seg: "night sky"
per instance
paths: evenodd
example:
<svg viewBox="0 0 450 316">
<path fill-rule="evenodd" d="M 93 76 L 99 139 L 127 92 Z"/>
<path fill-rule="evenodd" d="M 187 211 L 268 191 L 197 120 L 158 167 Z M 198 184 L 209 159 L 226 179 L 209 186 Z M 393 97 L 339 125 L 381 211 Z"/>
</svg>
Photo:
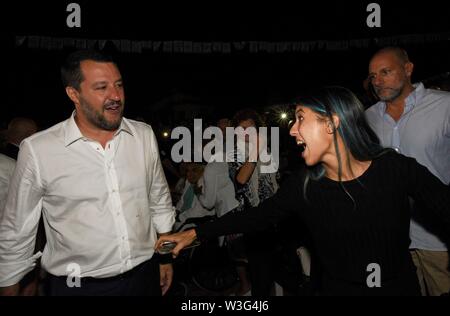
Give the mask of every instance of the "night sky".
<svg viewBox="0 0 450 316">
<path fill-rule="evenodd" d="M 427 2 L 376 1 L 381 5 L 382 28 L 370 28 L 366 26 L 367 4 L 375 1 L 309 1 L 315 4 L 300 1 L 288 7 L 276 2 L 248 5 L 237 3 L 209 1 L 209 5 L 168 3 L 164 6 L 148 4 L 144 6 L 144 1 L 62 1 L 58 3 L 38 1 L 32 4 L 21 2 L 2 8 L 2 44 L 4 93 L 0 113 L 1 128 L 13 117 L 19 115 L 35 118 L 42 127 L 48 127 L 66 118 L 72 112 L 72 105 L 66 96 L 59 77 L 59 66 L 69 50 L 30 49 L 24 45 L 17 47 L 15 40 L 17 36 L 39 36 L 99 39 L 121 39 L 155 41 L 188 41 L 211 42 L 220 41 L 241 42 L 258 41 L 281 42 L 295 42 L 321 40 L 344 40 L 414 34 L 450 33 L 450 21 L 445 1 Z M 214 107 L 216 115 L 232 115 L 237 108 L 250 107 L 261 109 L 269 105 L 287 102 L 293 97 L 312 87 L 327 85 L 344 85 L 359 94 L 363 93 L 362 82 L 367 75 L 367 64 L 370 57 L 379 47 L 372 40 L 368 47 L 340 51 L 316 50 L 308 52 L 269 53 L 265 52 L 252 53 L 247 50 L 222 53 L 189 54 L 160 52 L 126 53 L 114 52 L 125 81 L 127 102 L 126 117 L 148 116 L 159 101 L 175 94 L 190 96 L 200 104 Z M 448 36 L 446 41 L 404 45 L 415 65 L 414 80 L 421 80 L 450 70 Z M 81 28 L 70 29 L 66 25 L 66 5 L 71 2 L 78 2 L 81 7 Z"/>
</svg>

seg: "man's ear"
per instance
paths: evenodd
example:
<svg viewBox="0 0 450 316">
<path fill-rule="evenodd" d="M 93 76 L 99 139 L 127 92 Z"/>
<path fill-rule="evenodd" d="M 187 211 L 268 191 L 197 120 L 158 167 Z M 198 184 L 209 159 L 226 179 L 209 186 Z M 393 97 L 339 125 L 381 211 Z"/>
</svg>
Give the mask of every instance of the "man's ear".
<svg viewBox="0 0 450 316">
<path fill-rule="evenodd" d="M 405 65 L 405 71 L 408 77 L 411 78 L 414 67 L 414 64 L 410 62 L 407 62 Z"/>
<path fill-rule="evenodd" d="M 74 88 L 69 86 L 65 88 L 66 92 L 66 93 L 71 100 L 74 104 L 79 104 L 79 92 Z"/>
<path fill-rule="evenodd" d="M 327 133 L 331 134 L 335 132 L 334 131 L 338 129 L 340 122 L 339 117 L 337 115 L 333 114 L 332 116 L 333 122 L 330 120 L 327 121 Z M 333 125 L 334 123 L 334 127 Z"/>
</svg>

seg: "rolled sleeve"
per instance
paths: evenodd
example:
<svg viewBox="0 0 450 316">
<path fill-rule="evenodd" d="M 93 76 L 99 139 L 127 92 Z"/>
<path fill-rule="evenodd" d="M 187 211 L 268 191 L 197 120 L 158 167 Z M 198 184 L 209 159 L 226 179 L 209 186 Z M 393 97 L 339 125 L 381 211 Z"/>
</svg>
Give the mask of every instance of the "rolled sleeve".
<svg viewBox="0 0 450 316">
<path fill-rule="evenodd" d="M 204 183 L 203 190 L 203 194 L 199 195 L 198 198 L 203 207 L 209 210 L 214 208 L 216 202 L 217 196 L 219 176 L 217 173 L 217 168 L 216 163 L 209 163 L 205 168 L 203 176 Z M 229 176 L 227 175 L 221 175 L 224 176 Z"/>
</svg>

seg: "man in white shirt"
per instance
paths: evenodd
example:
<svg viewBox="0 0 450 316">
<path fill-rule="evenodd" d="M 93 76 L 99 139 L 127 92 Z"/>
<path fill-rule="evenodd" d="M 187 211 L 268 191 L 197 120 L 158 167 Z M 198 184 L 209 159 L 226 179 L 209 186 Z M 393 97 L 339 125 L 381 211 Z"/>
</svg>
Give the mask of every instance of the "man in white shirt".
<svg viewBox="0 0 450 316">
<path fill-rule="evenodd" d="M 8 129 L 4 132 L 5 144 L 1 146 L 0 153 L 14 160 L 14 166 L 18 156 L 20 143 L 25 139 L 29 137 L 38 131 L 38 127 L 35 121 L 29 118 L 21 117 L 15 117 L 8 123 Z M 38 292 L 40 276 L 40 267 L 36 266 L 34 270 L 30 271 L 26 276 L 24 276 L 20 282 L 20 296 L 35 296 Z M 34 252 L 42 251 L 45 244 L 45 239 L 43 222 L 40 220 L 39 222 Z M 6 202 L 7 192 L 4 192 L 5 195 L 0 197 L 0 210 L 2 210 Z M 14 168 L 10 169 L 11 177 Z"/>
<path fill-rule="evenodd" d="M 1 154 L 0 155 L 0 217 L 5 204 L 8 191 L 9 184 L 14 170 L 15 164 L 15 160 L 5 155 Z"/>
<path fill-rule="evenodd" d="M 174 230 L 184 230 L 195 226 L 196 221 L 204 217 L 214 216 L 214 208 L 207 208 L 202 205 L 195 193 L 196 188 L 199 186 L 203 186 L 203 181 L 202 176 L 204 171 L 204 167 L 201 163 L 187 162 L 186 165 L 186 180 L 182 195 L 176 207 L 178 213 L 176 222 L 174 226 Z"/>
<path fill-rule="evenodd" d="M 234 186 L 229 176 L 228 163 L 224 161 L 210 161 L 207 165 L 203 174 L 203 184 L 202 189 L 197 196 L 200 202 L 205 208 L 210 209 L 214 208 L 217 216 L 220 217 L 238 207 L 239 203 L 236 199 Z"/>
<path fill-rule="evenodd" d="M 61 71 L 66 93 L 75 105 L 75 110 L 69 119 L 24 140 L 21 145 L 18 159 L 3 214 L 0 220 L 0 284 L 3 294 L 15 295 L 19 290 L 18 284 L 22 277 L 35 266 L 35 262 L 42 254 L 42 267 L 50 273 L 50 295 L 164 295 L 171 283 L 173 274 L 172 266 L 156 256 L 154 246 L 158 234 L 169 233 L 173 224 L 175 213 L 173 209 L 168 186 L 161 166 L 156 139 L 151 127 L 144 123 L 122 118 L 125 98 L 121 75 L 116 65 L 111 59 L 93 51 L 79 51 L 70 55 Z M 47 239 L 44 251 L 33 254 L 37 224 L 42 211 Z"/>
<path fill-rule="evenodd" d="M 203 185 L 195 190 L 196 195 L 200 204 L 207 209 L 214 209 L 217 217 L 220 217 L 235 209 L 239 206 L 239 202 L 236 199 L 236 197 L 234 185 L 230 178 L 228 164 L 226 161 L 226 154 L 221 151 L 217 151 L 211 158 L 211 159 L 206 166 L 203 173 L 202 180 Z M 222 246 L 224 241 L 224 235 L 218 238 L 220 246 Z"/>
<path fill-rule="evenodd" d="M 15 160 L 17 160 L 19 149 L 20 144 L 22 140 L 32 135 L 38 131 L 38 127 L 35 121 L 31 119 L 22 117 L 14 117 L 8 125 L 8 128 L 5 132 L 5 139 L 6 143 L 4 147 L 0 148 L 0 153 L 1 153 Z"/>
</svg>

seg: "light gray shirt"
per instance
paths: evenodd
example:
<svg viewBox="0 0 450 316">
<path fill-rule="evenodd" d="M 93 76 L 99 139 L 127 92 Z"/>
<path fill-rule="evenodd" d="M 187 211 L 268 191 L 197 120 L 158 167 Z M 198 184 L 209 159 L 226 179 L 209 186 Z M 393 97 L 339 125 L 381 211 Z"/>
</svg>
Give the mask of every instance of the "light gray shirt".
<svg viewBox="0 0 450 316">
<path fill-rule="evenodd" d="M 368 109 L 365 114 L 368 122 L 379 138 L 382 146 L 394 148 L 403 155 L 415 158 L 418 162 L 426 167 L 445 184 L 450 184 L 450 93 L 436 90 L 425 89 L 422 83 L 414 84 L 415 90 L 406 98 L 404 112 L 397 122 L 386 112 L 386 102 L 379 102 Z M 411 226 L 411 248 L 439 251 L 447 251 L 446 247 L 442 240 L 416 221 L 412 219 Z"/>
<path fill-rule="evenodd" d="M 193 196 L 192 203 L 187 209 L 183 210 L 184 199 L 186 194 L 188 194 L 188 191 L 192 185 L 188 180 L 185 180 L 185 184 L 182 195 L 176 207 L 178 211 L 180 211 L 179 217 L 179 221 L 176 222 L 173 228 L 176 230 L 183 226 L 183 230 L 187 229 L 196 225 L 192 224 L 193 225 L 183 225 L 187 220 L 193 218 L 200 218 L 206 216 L 211 216 L 215 214 L 215 212 L 213 209 L 209 209 L 203 206 L 200 202 L 197 196 L 192 192 Z M 204 186 L 202 177 L 200 178 L 197 183 L 198 186 Z"/>
<path fill-rule="evenodd" d="M 205 168 L 203 175 L 204 186 L 202 194 L 198 197 L 203 206 L 209 209 L 215 208 L 216 214 L 220 217 L 232 210 L 236 208 L 239 204 L 235 197 L 235 192 L 234 185 L 229 176 L 228 163 L 224 161 L 226 156 L 225 154 L 219 153 L 214 156 L 222 159 L 212 159 Z"/>
</svg>

